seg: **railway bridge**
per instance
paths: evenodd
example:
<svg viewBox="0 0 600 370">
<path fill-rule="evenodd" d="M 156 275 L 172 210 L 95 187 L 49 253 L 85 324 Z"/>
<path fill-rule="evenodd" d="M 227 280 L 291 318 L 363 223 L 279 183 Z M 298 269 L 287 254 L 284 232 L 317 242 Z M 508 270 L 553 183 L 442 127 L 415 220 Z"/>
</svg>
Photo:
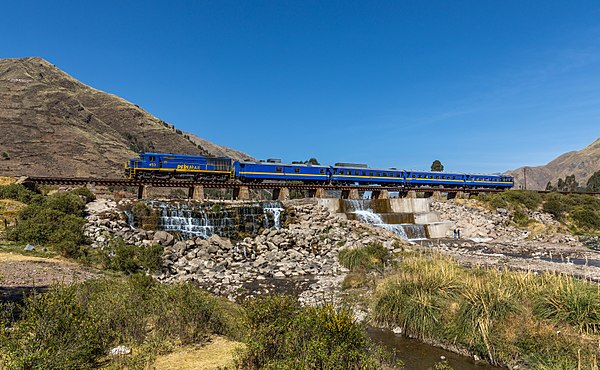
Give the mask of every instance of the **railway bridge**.
<svg viewBox="0 0 600 370">
<path fill-rule="evenodd" d="M 396 192 L 402 197 L 416 197 L 417 192 L 424 193 L 425 197 L 437 196 L 447 192 L 448 198 L 463 197 L 480 193 L 490 193 L 503 191 L 496 189 L 472 189 L 433 187 L 408 188 L 393 186 L 365 186 L 310 184 L 277 182 L 249 183 L 243 183 L 236 181 L 228 181 L 224 182 L 214 181 L 161 180 L 155 179 L 137 180 L 133 179 L 77 178 L 40 177 L 26 177 L 19 181 L 25 185 L 53 185 L 86 186 L 92 189 L 98 186 L 116 186 L 137 188 L 138 199 L 148 198 L 153 188 L 178 188 L 187 189 L 188 199 L 201 200 L 205 199 L 205 189 L 232 189 L 232 198 L 238 200 L 250 200 L 250 189 L 260 189 L 272 191 L 274 200 L 280 200 L 289 199 L 290 190 L 299 190 L 306 191 L 309 197 L 325 198 L 327 191 L 339 191 L 342 198 L 347 199 L 359 199 L 360 192 L 371 191 L 373 199 L 389 199 L 389 193 Z"/>
</svg>

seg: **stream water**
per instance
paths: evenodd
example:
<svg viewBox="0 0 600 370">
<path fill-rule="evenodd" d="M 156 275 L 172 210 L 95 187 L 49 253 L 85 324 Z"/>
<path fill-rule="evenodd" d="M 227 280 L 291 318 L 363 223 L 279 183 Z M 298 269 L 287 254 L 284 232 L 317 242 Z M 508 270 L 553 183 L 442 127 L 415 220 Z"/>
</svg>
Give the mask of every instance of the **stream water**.
<svg viewBox="0 0 600 370">
<path fill-rule="evenodd" d="M 389 330 L 374 328 L 368 328 L 368 335 L 373 341 L 390 349 L 396 350 L 400 359 L 404 362 L 404 370 L 420 370 L 433 369 L 435 364 L 442 361 L 442 357 L 454 370 L 497 370 L 501 368 L 486 364 L 478 364 L 472 359 L 455 353 L 395 334 Z"/>
</svg>

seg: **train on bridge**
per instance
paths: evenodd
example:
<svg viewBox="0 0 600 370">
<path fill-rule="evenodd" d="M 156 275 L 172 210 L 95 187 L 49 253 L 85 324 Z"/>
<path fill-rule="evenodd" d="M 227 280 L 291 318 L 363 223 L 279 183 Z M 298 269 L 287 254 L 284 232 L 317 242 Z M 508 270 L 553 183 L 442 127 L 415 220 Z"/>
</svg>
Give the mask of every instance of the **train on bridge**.
<svg viewBox="0 0 600 370">
<path fill-rule="evenodd" d="M 239 181 L 243 183 L 256 183 L 277 181 L 284 182 L 296 182 L 312 184 L 397 186 L 403 188 L 433 187 L 458 188 L 510 189 L 514 184 L 514 180 L 511 176 L 503 175 L 455 173 L 444 172 L 404 170 L 393 168 L 371 168 L 363 164 L 355 164 L 337 163 L 333 166 L 317 165 L 297 163 L 285 164 L 278 160 L 258 161 L 239 161 L 225 157 L 213 157 L 145 152 L 125 163 L 125 176 L 130 179 L 181 179 L 196 180 Z"/>
</svg>

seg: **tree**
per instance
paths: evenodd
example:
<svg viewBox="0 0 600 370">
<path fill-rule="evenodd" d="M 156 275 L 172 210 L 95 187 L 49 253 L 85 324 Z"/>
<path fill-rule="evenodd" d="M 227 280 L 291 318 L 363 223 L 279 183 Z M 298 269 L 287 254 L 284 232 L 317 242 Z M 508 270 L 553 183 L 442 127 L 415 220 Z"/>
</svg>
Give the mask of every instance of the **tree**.
<svg viewBox="0 0 600 370">
<path fill-rule="evenodd" d="M 320 165 L 320 164 L 316 158 L 312 157 L 303 163 L 307 164 L 316 165 Z"/>
<path fill-rule="evenodd" d="M 596 172 L 588 179 L 587 184 L 587 191 L 596 192 L 600 192 L 600 170 Z"/>
<path fill-rule="evenodd" d="M 558 179 L 557 188 L 558 191 L 562 191 L 573 192 L 577 191 L 579 184 L 576 180 L 574 175 L 569 175 L 571 176 L 566 176 L 564 180 L 560 178 Z"/>
<path fill-rule="evenodd" d="M 434 160 L 431 166 L 431 171 L 433 171 L 440 172 L 444 170 L 444 167 L 440 161 L 436 159 L 437 160 Z"/>
<path fill-rule="evenodd" d="M 553 187 L 551 181 L 549 181 L 546 186 L 545 190 L 548 191 L 554 191 L 557 189 Z"/>
</svg>

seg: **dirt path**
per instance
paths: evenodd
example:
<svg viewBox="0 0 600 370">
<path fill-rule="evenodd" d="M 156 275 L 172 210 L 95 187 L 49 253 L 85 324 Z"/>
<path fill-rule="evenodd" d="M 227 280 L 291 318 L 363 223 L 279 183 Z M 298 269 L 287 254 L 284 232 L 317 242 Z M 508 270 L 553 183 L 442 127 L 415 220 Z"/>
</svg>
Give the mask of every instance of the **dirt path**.
<svg viewBox="0 0 600 370">
<path fill-rule="evenodd" d="M 22 299 L 24 293 L 30 292 L 36 290 L 44 290 L 53 284 L 69 284 L 99 276 L 99 272 L 91 268 L 83 266 L 73 262 L 57 258 L 48 258 L 29 256 L 14 253 L 0 252 L 0 301 L 13 301 Z"/>
</svg>

